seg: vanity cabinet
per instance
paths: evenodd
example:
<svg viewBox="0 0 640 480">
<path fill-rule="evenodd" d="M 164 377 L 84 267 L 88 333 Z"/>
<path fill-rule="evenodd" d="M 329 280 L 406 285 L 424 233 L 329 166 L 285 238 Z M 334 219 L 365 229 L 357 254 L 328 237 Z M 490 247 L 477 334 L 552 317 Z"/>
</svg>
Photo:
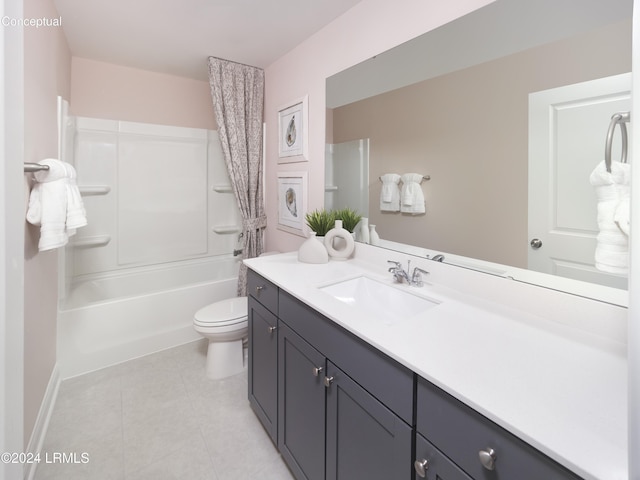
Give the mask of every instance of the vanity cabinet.
<svg viewBox="0 0 640 480">
<path fill-rule="evenodd" d="M 277 333 L 278 323 L 277 314 L 278 288 L 254 272 L 248 271 L 248 337 L 249 341 L 248 362 L 248 394 L 251 407 L 263 425 L 274 443 L 277 444 L 277 391 L 278 379 L 277 375 L 278 345 L 278 337 Z"/>
<path fill-rule="evenodd" d="M 280 311 L 279 343 L 279 450 L 298 479 L 350 480 L 356 478 L 378 479 L 382 480 L 411 478 L 413 373 L 307 306 L 281 291 L 279 302 Z M 395 405 L 409 421 L 404 420 L 390 406 Z"/>
<path fill-rule="evenodd" d="M 581 478 L 563 467 L 531 446 L 426 380 L 419 378 L 417 396 L 417 420 L 416 425 L 418 437 L 422 436 L 436 448 L 474 479 L 493 480 L 507 479 L 530 480 L 577 480 Z M 419 461 L 428 460 L 428 453 L 422 454 L 417 443 L 415 471 L 419 470 Z M 416 479 L 421 477 L 416 472 Z M 468 478 L 455 476 L 451 478 Z"/>
<path fill-rule="evenodd" d="M 249 399 L 252 408 L 298 480 L 338 480 L 367 479 L 394 480 L 426 478 L 432 480 L 579 480 L 579 477 L 515 436 L 307 305 L 251 270 L 248 275 L 249 335 Z"/>
</svg>

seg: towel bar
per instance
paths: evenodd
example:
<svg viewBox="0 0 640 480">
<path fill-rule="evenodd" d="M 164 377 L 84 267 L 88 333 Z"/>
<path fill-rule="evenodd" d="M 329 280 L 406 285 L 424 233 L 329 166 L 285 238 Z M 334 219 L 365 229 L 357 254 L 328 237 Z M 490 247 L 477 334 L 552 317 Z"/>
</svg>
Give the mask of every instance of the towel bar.
<svg viewBox="0 0 640 480">
<path fill-rule="evenodd" d="M 24 165 L 24 173 L 30 173 L 40 171 L 44 171 L 49 170 L 49 165 L 43 165 L 36 163 L 29 163 L 25 162 Z"/>
<path fill-rule="evenodd" d="M 423 175 L 422 179 L 427 181 L 430 180 L 430 175 Z M 381 180 L 382 182 L 382 179 L 380 175 L 379 178 L 378 176 L 380 182 Z"/>
<path fill-rule="evenodd" d="M 611 118 L 611 120 L 607 134 L 605 148 L 605 163 L 607 172 L 611 173 L 611 152 L 614 134 L 616 125 L 620 125 L 622 144 L 621 163 L 627 163 L 628 140 L 627 129 L 625 123 L 630 122 L 630 112 L 620 112 L 614 114 Z"/>
</svg>

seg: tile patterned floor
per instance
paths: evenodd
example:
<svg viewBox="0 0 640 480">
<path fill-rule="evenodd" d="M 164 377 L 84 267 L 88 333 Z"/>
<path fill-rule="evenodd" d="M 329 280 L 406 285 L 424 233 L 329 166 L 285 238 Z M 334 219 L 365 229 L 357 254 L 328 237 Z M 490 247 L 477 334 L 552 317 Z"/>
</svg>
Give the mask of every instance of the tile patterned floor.
<svg viewBox="0 0 640 480">
<path fill-rule="evenodd" d="M 205 377 L 206 341 L 202 340 L 161 352 L 62 382 L 45 440 L 41 460 L 36 471 L 35 480 L 150 480 L 238 480 L 259 478 L 263 480 L 289 480 L 293 477 L 249 406 L 247 398 L 247 372 L 223 380 L 213 381 Z M 75 463 L 52 462 L 62 453 L 75 455 Z"/>
</svg>

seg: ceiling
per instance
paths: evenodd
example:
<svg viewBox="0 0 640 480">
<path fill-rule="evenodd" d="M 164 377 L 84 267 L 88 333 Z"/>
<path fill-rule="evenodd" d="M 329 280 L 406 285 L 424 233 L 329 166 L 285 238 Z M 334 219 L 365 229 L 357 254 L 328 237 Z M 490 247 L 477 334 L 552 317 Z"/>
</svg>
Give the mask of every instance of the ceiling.
<svg viewBox="0 0 640 480">
<path fill-rule="evenodd" d="M 214 56 L 259 67 L 265 68 L 362 0 L 107 0 L 53 0 L 57 7 L 72 55 L 126 66 L 202 80 L 207 80 L 206 57 Z"/>
</svg>

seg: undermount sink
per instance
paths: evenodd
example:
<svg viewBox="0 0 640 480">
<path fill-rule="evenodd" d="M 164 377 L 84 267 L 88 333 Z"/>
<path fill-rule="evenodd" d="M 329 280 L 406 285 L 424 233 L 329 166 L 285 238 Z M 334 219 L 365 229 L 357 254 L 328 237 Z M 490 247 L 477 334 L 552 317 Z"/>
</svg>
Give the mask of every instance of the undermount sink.
<svg viewBox="0 0 640 480">
<path fill-rule="evenodd" d="M 404 289 L 412 287 L 397 287 L 363 276 L 334 283 L 320 288 L 324 292 L 345 303 L 356 307 L 360 310 L 387 321 L 405 319 L 437 306 L 439 302 L 411 293 Z"/>
</svg>

